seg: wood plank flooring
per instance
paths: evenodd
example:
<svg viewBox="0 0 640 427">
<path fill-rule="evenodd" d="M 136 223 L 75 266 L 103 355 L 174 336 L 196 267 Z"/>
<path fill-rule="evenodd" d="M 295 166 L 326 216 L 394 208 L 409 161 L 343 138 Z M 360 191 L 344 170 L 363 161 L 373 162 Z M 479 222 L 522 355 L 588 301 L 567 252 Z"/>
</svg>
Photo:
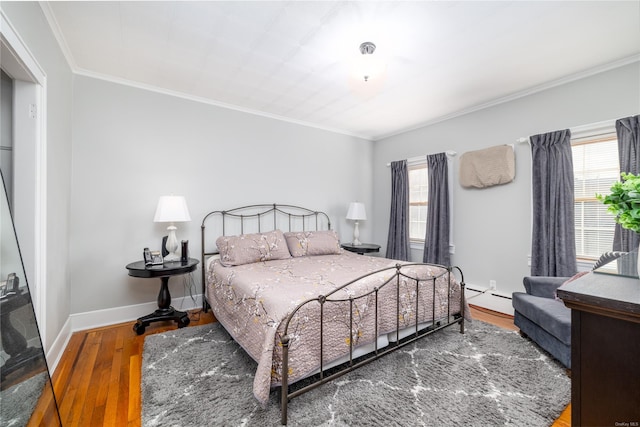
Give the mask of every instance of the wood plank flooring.
<svg viewBox="0 0 640 427">
<path fill-rule="evenodd" d="M 157 322 L 147 327 L 144 335 L 138 337 L 132 329 L 133 322 L 79 332 L 73 334 L 53 377 L 54 388 L 58 402 L 62 422 L 65 427 L 86 426 L 140 426 L 141 402 L 140 382 L 142 349 L 145 336 L 176 328 L 175 322 Z M 487 310 L 472 307 L 473 318 L 508 329 L 517 330 L 512 317 Z M 189 326 L 196 326 L 216 321 L 211 313 L 196 311 L 190 313 L 191 322 Z M 570 405 L 552 427 L 570 427 Z"/>
</svg>

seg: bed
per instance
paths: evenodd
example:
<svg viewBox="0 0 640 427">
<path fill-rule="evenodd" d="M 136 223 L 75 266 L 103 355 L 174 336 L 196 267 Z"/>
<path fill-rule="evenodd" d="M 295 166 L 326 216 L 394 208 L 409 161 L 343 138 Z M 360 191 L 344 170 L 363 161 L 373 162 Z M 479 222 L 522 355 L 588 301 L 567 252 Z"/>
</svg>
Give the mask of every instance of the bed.
<svg viewBox="0 0 640 427">
<path fill-rule="evenodd" d="M 377 257 L 362 256 L 343 250 L 327 214 L 295 206 L 271 204 L 247 206 L 226 211 L 212 211 L 202 221 L 202 258 L 203 310 L 211 308 L 217 320 L 258 364 L 253 391 L 258 401 L 265 405 L 273 388 L 281 388 L 282 423 L 286 424 L 290 399 L 374 360 L 421 337 L 457 323 L 462 334 L 468 310 L 464 297 L 464 281 L 460 268 L 404 262 Z M 290 385 L 297 382 L 305 385 L 291 392 Z"/>
</svg>

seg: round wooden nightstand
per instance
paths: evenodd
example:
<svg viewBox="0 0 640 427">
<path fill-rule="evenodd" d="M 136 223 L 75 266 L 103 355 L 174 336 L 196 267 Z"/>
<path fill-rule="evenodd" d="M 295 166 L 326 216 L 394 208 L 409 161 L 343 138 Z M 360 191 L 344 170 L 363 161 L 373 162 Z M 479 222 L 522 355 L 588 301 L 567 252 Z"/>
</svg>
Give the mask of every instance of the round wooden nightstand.
<svg viewBox="0 0 640 427">
<path fill-rule="evenodd" d="M 155 312 L 137 319 L 132 329 L 139 335 L 144 334 L 146 326 L 153 322 L 164 320 L 172 320 L 177 322 L 179 328 L 187 326 L 190 322 L 188 313 L 175 310 L 171 305 L 171 297 L 168 286 L 169 277 L 193 272 L 196 268 L 200 260 L 190 258 L 186 264 L 179 261 L 168 261 L 161 265 L 152 265 L 146 266 L 143 260 L 131 263 L 126 266 L 130 276 L 144 278 L 161 278 L 161 287 L 158 296 L 158 308 Z"/>
<path fill-rule="evenodd" d="M 379 252 L 381 246 L 376 244 L 367 243 L 363 243 L 359 245 L 355 245 L 351 243 L 345 243 L 341 244 L 342 248 L 351 252 L 357 253 L 361 255 L 368 253 Z"/>
</svg>

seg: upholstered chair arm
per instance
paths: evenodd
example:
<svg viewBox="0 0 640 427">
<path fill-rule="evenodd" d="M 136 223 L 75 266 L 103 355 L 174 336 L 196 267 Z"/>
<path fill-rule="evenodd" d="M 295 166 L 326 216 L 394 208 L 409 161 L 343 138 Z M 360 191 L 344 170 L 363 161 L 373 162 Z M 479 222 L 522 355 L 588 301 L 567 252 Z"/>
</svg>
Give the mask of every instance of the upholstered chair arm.
<svg viewBox="0 0 640 427">
<path fill-rule="evenodd" d="M 550 298 L 554 298 L 557 288 L 561 286 L 570 277 L 558 277 L 536 276 L 524 277 L 523 282 L 525 287 L 526 293 L 535 296 Z"/>
</svg>

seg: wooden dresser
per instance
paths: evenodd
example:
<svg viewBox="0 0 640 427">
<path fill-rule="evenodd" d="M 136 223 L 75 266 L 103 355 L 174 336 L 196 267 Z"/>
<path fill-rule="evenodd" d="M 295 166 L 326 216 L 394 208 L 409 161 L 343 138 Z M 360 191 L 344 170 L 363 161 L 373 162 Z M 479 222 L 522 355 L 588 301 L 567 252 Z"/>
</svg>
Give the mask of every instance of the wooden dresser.
<svg viewBox="0 0 640 427">
<path fill-rule="evenodd" d="M 572 311 L 571 359 L 572 367 L 572 406 L 571 421 L 573 426 L 619 426 L 640 427 L 640 282 L 637 271 L 637 253 L 634 251 L 605 267 L 558 288 L 557 294 Z"/>
</svg>

